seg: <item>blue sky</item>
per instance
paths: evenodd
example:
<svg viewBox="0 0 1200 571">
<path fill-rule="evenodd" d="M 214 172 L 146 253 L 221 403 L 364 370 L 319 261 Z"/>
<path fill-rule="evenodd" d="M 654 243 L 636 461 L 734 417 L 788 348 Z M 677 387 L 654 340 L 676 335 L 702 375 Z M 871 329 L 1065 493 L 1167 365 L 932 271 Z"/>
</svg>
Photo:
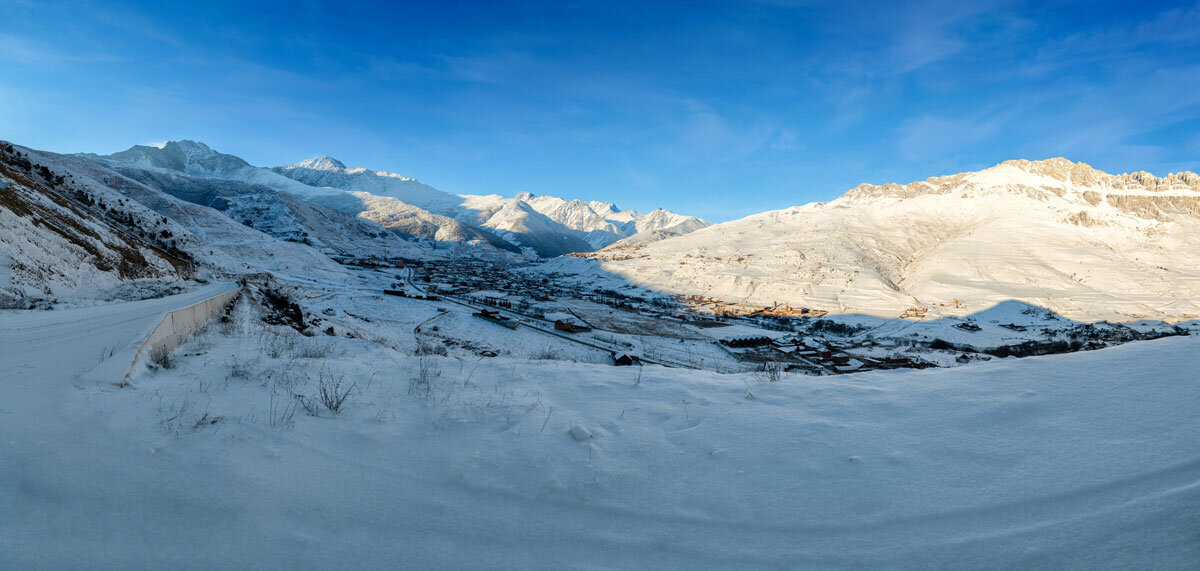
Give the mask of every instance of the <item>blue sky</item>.
<svg viewBox="0 0 1200 571">
<path fill-rule="evenodd" d="M 753 2 L 489 2 L 287 3 L 223 2 L 67 3 L 0 0 L 0 138 L 55 152 L 112 152 L 139 143 L 191 137 L 266 167 L 327 153 L 353 166 L 396 171 L 451 192 L 513 194 L 520 191 L 613 201 L 624 208 L 664 207 L 722 222 L 759 211 L 832 198 L 860 182 L 902 182 L 990 166 L 1005 159 L 1065 156 L 1113 172 L 1148 170 L 1155 174 L 1200 168 L 1200 3 L 999 2 L 854 3 L 776 0 Z"/>
</svg>

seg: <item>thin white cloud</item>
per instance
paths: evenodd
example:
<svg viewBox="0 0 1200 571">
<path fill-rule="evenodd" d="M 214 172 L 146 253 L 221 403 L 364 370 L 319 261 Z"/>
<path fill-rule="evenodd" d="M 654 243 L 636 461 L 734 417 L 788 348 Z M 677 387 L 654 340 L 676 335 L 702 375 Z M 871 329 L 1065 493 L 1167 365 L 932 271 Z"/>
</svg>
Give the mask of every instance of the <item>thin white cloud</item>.
<svg viewBox="0 0 1200 571">
<path fill-rule="evenodd" d="M 26 37 L 12 34 L 0 34 L 0 60 L 8 61 L 14 63 L 33 66 L 47 66 L 71 63 L 110 61 L 115 58 L 102 52 L 81 53 L 64 51 L 49 44 Z"/>
</svg>

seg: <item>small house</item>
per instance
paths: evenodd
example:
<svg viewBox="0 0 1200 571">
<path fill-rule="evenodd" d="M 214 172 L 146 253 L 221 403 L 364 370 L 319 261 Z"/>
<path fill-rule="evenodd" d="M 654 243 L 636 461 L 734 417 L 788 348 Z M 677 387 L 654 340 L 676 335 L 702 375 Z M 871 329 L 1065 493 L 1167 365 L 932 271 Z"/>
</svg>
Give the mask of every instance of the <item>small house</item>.
<svg viewBox="0 0 1200 571">
<path fill-rule="evenodd" d="M 899 317 L 907 319 L 920 319 L 924 317 L 929 309 L 922 307 L 910 307 Z"/>
<path fill-rule="evenodd" d="M 565 321 L 560 319 L 555 319 L 554 326 L 555 330 L 571 333 L 577 333 L 591 331 L 590 327 L 583 325 L 579 325 L 569 321 Z"/>
<path fill-rule="evenodd" d="M 498 311 L 493 311 L 484 309 L 472 315 L 491 322 L 514 330 L 518 328 L 519 322 L 509 317 L 501 315 Z"/>
<path fill-rule="evenodd" d="M 636 364 L 640 364 L 640 360 L 638 358 L 628 354 L 622 354 L 612 353 L 611 356 L 614 366 L 631 366 Z"/>
</svg>

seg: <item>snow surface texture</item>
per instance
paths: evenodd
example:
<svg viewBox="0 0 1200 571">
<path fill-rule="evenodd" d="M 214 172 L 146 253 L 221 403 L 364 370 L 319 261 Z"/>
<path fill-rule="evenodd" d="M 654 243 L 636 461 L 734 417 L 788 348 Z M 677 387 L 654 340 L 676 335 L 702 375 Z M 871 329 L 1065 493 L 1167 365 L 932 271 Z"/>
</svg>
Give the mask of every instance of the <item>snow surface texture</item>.
<svg viewBox="0 0 1200 571">
<path fill-rule="evenodd" d="M 416 340 L 394 337 L 395 351 L 361 339 L 298 336 L 291 329 L 262 326 L 249 303 L 241 303 L 232 323 L 212 326 L 176 351 L 174 368 L 147 375 L 133 388 L 115 389 L 103 372 L 166 312 L 222 291 L 224 284 L 186 295 L 110 306 L 37 313 L 0 311 L 0 514 L 0 568 L 340 568 L 351 562 L 357 568 L 848 568 L 1193 569 L 1200 556 L 1196 510 L 1199 500 L 1200 380 L 1188 366 L 1200 345 L 1196 337 L 1172 338 L 1083 353 L 1000 361 L 959 369 L 879 372 L 765 382 L 755 375 L 722 375 L 657 367 L 619 368 L 553 361 L 411 357 Z M 296 410 L 294 394 L 312 395 L 322 379 L 355 384 L 342 412 Z M 431 326 L 438 314 L 430 303 L 394 298 L 394 318 Z M 335 315 L 364 312 L 352 296 L 329 298 Z"/>
<path fill-rule="evenodd" d="M 587 282 L 631 282 L 657 290 L 768 306 L 776 303 L 846 313 L 894 317 L 911 305 L 929 307 L 932 316 L 970 314 L 1011 298 L 1025 301 L 1076 319 L 1126 319 L 1200 316 L 1200 176 L 1186 172 L 1159 179 L 1145 173 L 1110 175 L 1062 158 L 1043 161 L 1010 161 L 984 171 L 940 177 L 906 185 L 858 186 L 837 200 L 767 212 L 651 243 L 623 242 L 589 256 L 597 261 L 562 258 L 546 263 L 545 270 L 576 274 Z"/>
</svg>

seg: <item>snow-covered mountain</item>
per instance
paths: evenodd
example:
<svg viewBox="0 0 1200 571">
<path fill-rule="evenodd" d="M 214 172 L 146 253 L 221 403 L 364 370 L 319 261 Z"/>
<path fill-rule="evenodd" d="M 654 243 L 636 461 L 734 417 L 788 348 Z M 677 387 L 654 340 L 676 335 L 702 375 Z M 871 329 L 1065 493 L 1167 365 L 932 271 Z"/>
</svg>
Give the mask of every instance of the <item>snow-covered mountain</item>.
<svg viewBox="0 0 1200 571">
<path fill-rule="evenodd" d="M 656 235 L 681 235 L 712 225 L 707 221 L 696 217 L 680 215 L 664 209 L 656 209 L 648 213 L 618 209 L 613 203 L 593 201 L 567 200 L 551 196 L 537 196 L 527 193 L 520 193 L 516 198 L 527 203 L 539 212 L 569 228 L 583 233 L 583 238 L 596 249 L 605 247 L 623 239 L 629 239 L 641 233 L 640 240 L 653 241 Z"/>
<path fill-rule="evenodd" d="M 269 271 L 301 274 L 317 278 L 343 273 L 342 268 L 313 248 L 250 228 L 214 208 L 181 199 L 154 186 L 126 176 L 95 159 L 37 151 L 0 142 L 0 234 L 0 300 L 4 305 L 27 306 L 43 300 L 137 298 L 185 285 L 193 274 L 211 271 L 233 274 Z M 331 223 L 305 203 L 297 206 L 309 228 Z M 346 220 L 333 220 L 331 224 L 344 228 Z"/>
<path fill-rule="evenodd" d="M 173 246 L 179 227 L 136 203 L 127 203 L 118 193 L 99 188 L 61 168 L 51 160 L 25 148 L 0 142 L 0 308 L 27 307 L 40 300 L 85 289 L 96 295 L 127 282 L 148 281 L 170 282 L 183 279 L 188 258 Z"/>
<path fill-rule="evenodd" d="M 145 168 L 153 168 L 179 172 L 200 178 L 234 180 L 261 185 L 307 198 L 314 196 L 336 194 L 336 190 L 313 187 L 295 181 L 266 168 L 252 166 L 239 157 L 215 151 L 203 143 L 189 140 L 167 142 L 159 146 L 136 145 L 127 150 L 105 156 L 85 155 L 92 158 L 105 159 Z"/>
<path fill-rule="evenodd" d="M 753 304 L 807 306 L 838 312 L 893 316 L 910 306 L 928 307 L 933 314 L 964 314 L 1010 299 L 1020 299 L 1076 318 L 1200 316 L 1200 176 L 1187 172 L 1159 178 L 1145 172 L 1113 175 L 1060 158 L 1041 161 L 1008 161 L 985 170 L 938 177 L 908 184 L 859 185 L 836 200 L 772 211 L 650 243 L 624 242 L 586 256 L 593 260 L 558 260 L 547 263 L 547 269 L 581 274 L 591 280 L 612 277 L 671 292 Z"/>
<path fill-rule="evenodd" d="M 544 257 L 601 250 L 547 263 L 546 269 L 581 274 L 586 280 L 625 279 L 658 290 L 761 305 L 784 304 L 847 313 L 893 316 L 911 306 L 928 307 L 933 314 L 964 315 L 1008 299 L 1018 299 L 1076 318 L 1192 317 L 1200 314 L 1200 178 L 1191 172 L 1158 177 L 1145 173 L 1113 175 L 1064 159 L 1006 162 L 982 171 L 937 177 L 908 184 L 859 185 L 835 200 L 768 212 L 718 225 L 659 209 L 648 213 L 620 210 L 612 204 L 543 196 L 451 195 L 395 173 L 351 168 L 328 156 L 269 170 L 188 140 L 157 146 L 138 146 L 107 157 L 40 155 L 46 160 L 132 199 L 181 226 L 176 243 L 198 245 L 219 234 L 229 257 L 239 243 L 260 245 L 245 267 L 262 267 L 278 247 L 269 238 L 307 243 L 333 251 L 428 257 L 431 243 L 450 243 L 476 254 L 506 250 Z"/>
<path fill-rule="evenodd" d="M 634 211 L 621 211 L 611 203 L 578 201 L 523 193 L 511 198 L 494 195 L 455 195 L 438 190 L 412 178 L 390 172 L 348 167 L 336 158 L 321 156 L 292 165 L 275 167 L 273 171 L 307 185 L 339 189 L 394 199 L 428 212 L 450 218 L 481 229 L 490 229 L 514 245 L 543 257 L 598 249 L 641 232 L 667 230 L 674 234 L 681 234 L 709 225 L 705 220 L 661 210 L 646 214 Z M 370 214 L 368 209 L 362 216 L 382 216 Z"/>
<path fill-rule="evenodd" d="M 290 216 L 277 216 L 279 209 L 264 209 L 261 203 L 272 200 L 262 190 L 287 193 L 312 203 L 373 222 L 408 237 L 478 246 L 485 252 L 507 251 L 543 257 L 594 250 L 644 231 L 644 242 L 662 235 L 651 231 L 668 230 L 668 235 L 681 234 L 709 224 L 705 221 L 660 210 L 647 214 L 616 209 L 611 203 L 572 201 L 524 194 L 512 199 L 498 196 L 458 195 L 440 191 L 415 179 L 391 172 L 347 167 L 343 162 L 325 155 L 290 165 L 271 168 L 254 166 L 237 156 L 221 153 L 200 142 L 185 140 L 150 146 L 141 144 L 108 156 L 84 155 L 115 167 L 139 180 L 156 179 L 160 183 L 171 181 L 163 189 L 208 199 L 212 193 L 184 187 L 204 186 L 178 177 L 182 174 L 194 179 L 243 182 L 260 190 L 242 188 L 232 193 L 242 198 L 218 203 L 239 210 L 231 215 L 261 213 L 245 219 L 257 227 L 290 231 L 296 234 L 312 233 L 293 224 Z"/>
<path fill-rule="evenodd" d="M 293 180 L 315 187 L 328 188 L 362 192 L 377 196 L 389 197 L 434 213 L 450 216 L 457 214 L 458 207 L 462 201 L 459 196 L 438 190 L 412 178 L 385 171 L 373 171 L 363 168 L 348 168 L 340 161 L 326 155 L 291 165 L 275 167 L 271 170 Z"/>
<path fill-rule="evenodd" d="M 89 154 L 84 156 L 189 201 L 226 210 L 239 221 L 283 239 L 303 241 L 339 253 L 371 253 L 384 256 L 424 257 L 429 250 L 406 242 L 403 238 L 460 243 L 482 247 L 481 254 L 518 249 L 505 241 L 478 230 L 465 229 L 462 224 L 390 197 L 347 192 L 341 189 L 312 186 L 282 175 L 269 168 L 251 166 L 239 157 L 218 152 L 199 142 L 184 140 L 168 142 L 158 146 L 138 145 L 124 151 L 105 156 Z M 324 161 L 316 160 L 311 164 L 324 165 Z"/>
<path fill-rule="evenodd" d="M 319 199 L 332 198 L 321 195 L 311 197 L 308 202 L 291 193 L 277 191 L 267 186 L 234 180 L 195 177 L 176 170 L 139 167 L 111 160 L 108 165 L 118 172 L 157 190 L 198 205 L 212 207 L 236 221 L 282 240 L 305 243 L 326 251 L 343 255 L 353 255 L 368 250 L 379 256 L 421 258 L 426 250 L 376 223 L 321 204 Z"/>
<path fill-rule="evenodd" d="M 546 258 L 574 252 L 584 252 L 594 250 L 593 246 L 582 238 L 579 232 L 539 212 L 520 198 L 508 198 L 497 195 L 464 195 L 457 215 L 460 220 L 490 229 L 513 244 Z"/>
</svg>

